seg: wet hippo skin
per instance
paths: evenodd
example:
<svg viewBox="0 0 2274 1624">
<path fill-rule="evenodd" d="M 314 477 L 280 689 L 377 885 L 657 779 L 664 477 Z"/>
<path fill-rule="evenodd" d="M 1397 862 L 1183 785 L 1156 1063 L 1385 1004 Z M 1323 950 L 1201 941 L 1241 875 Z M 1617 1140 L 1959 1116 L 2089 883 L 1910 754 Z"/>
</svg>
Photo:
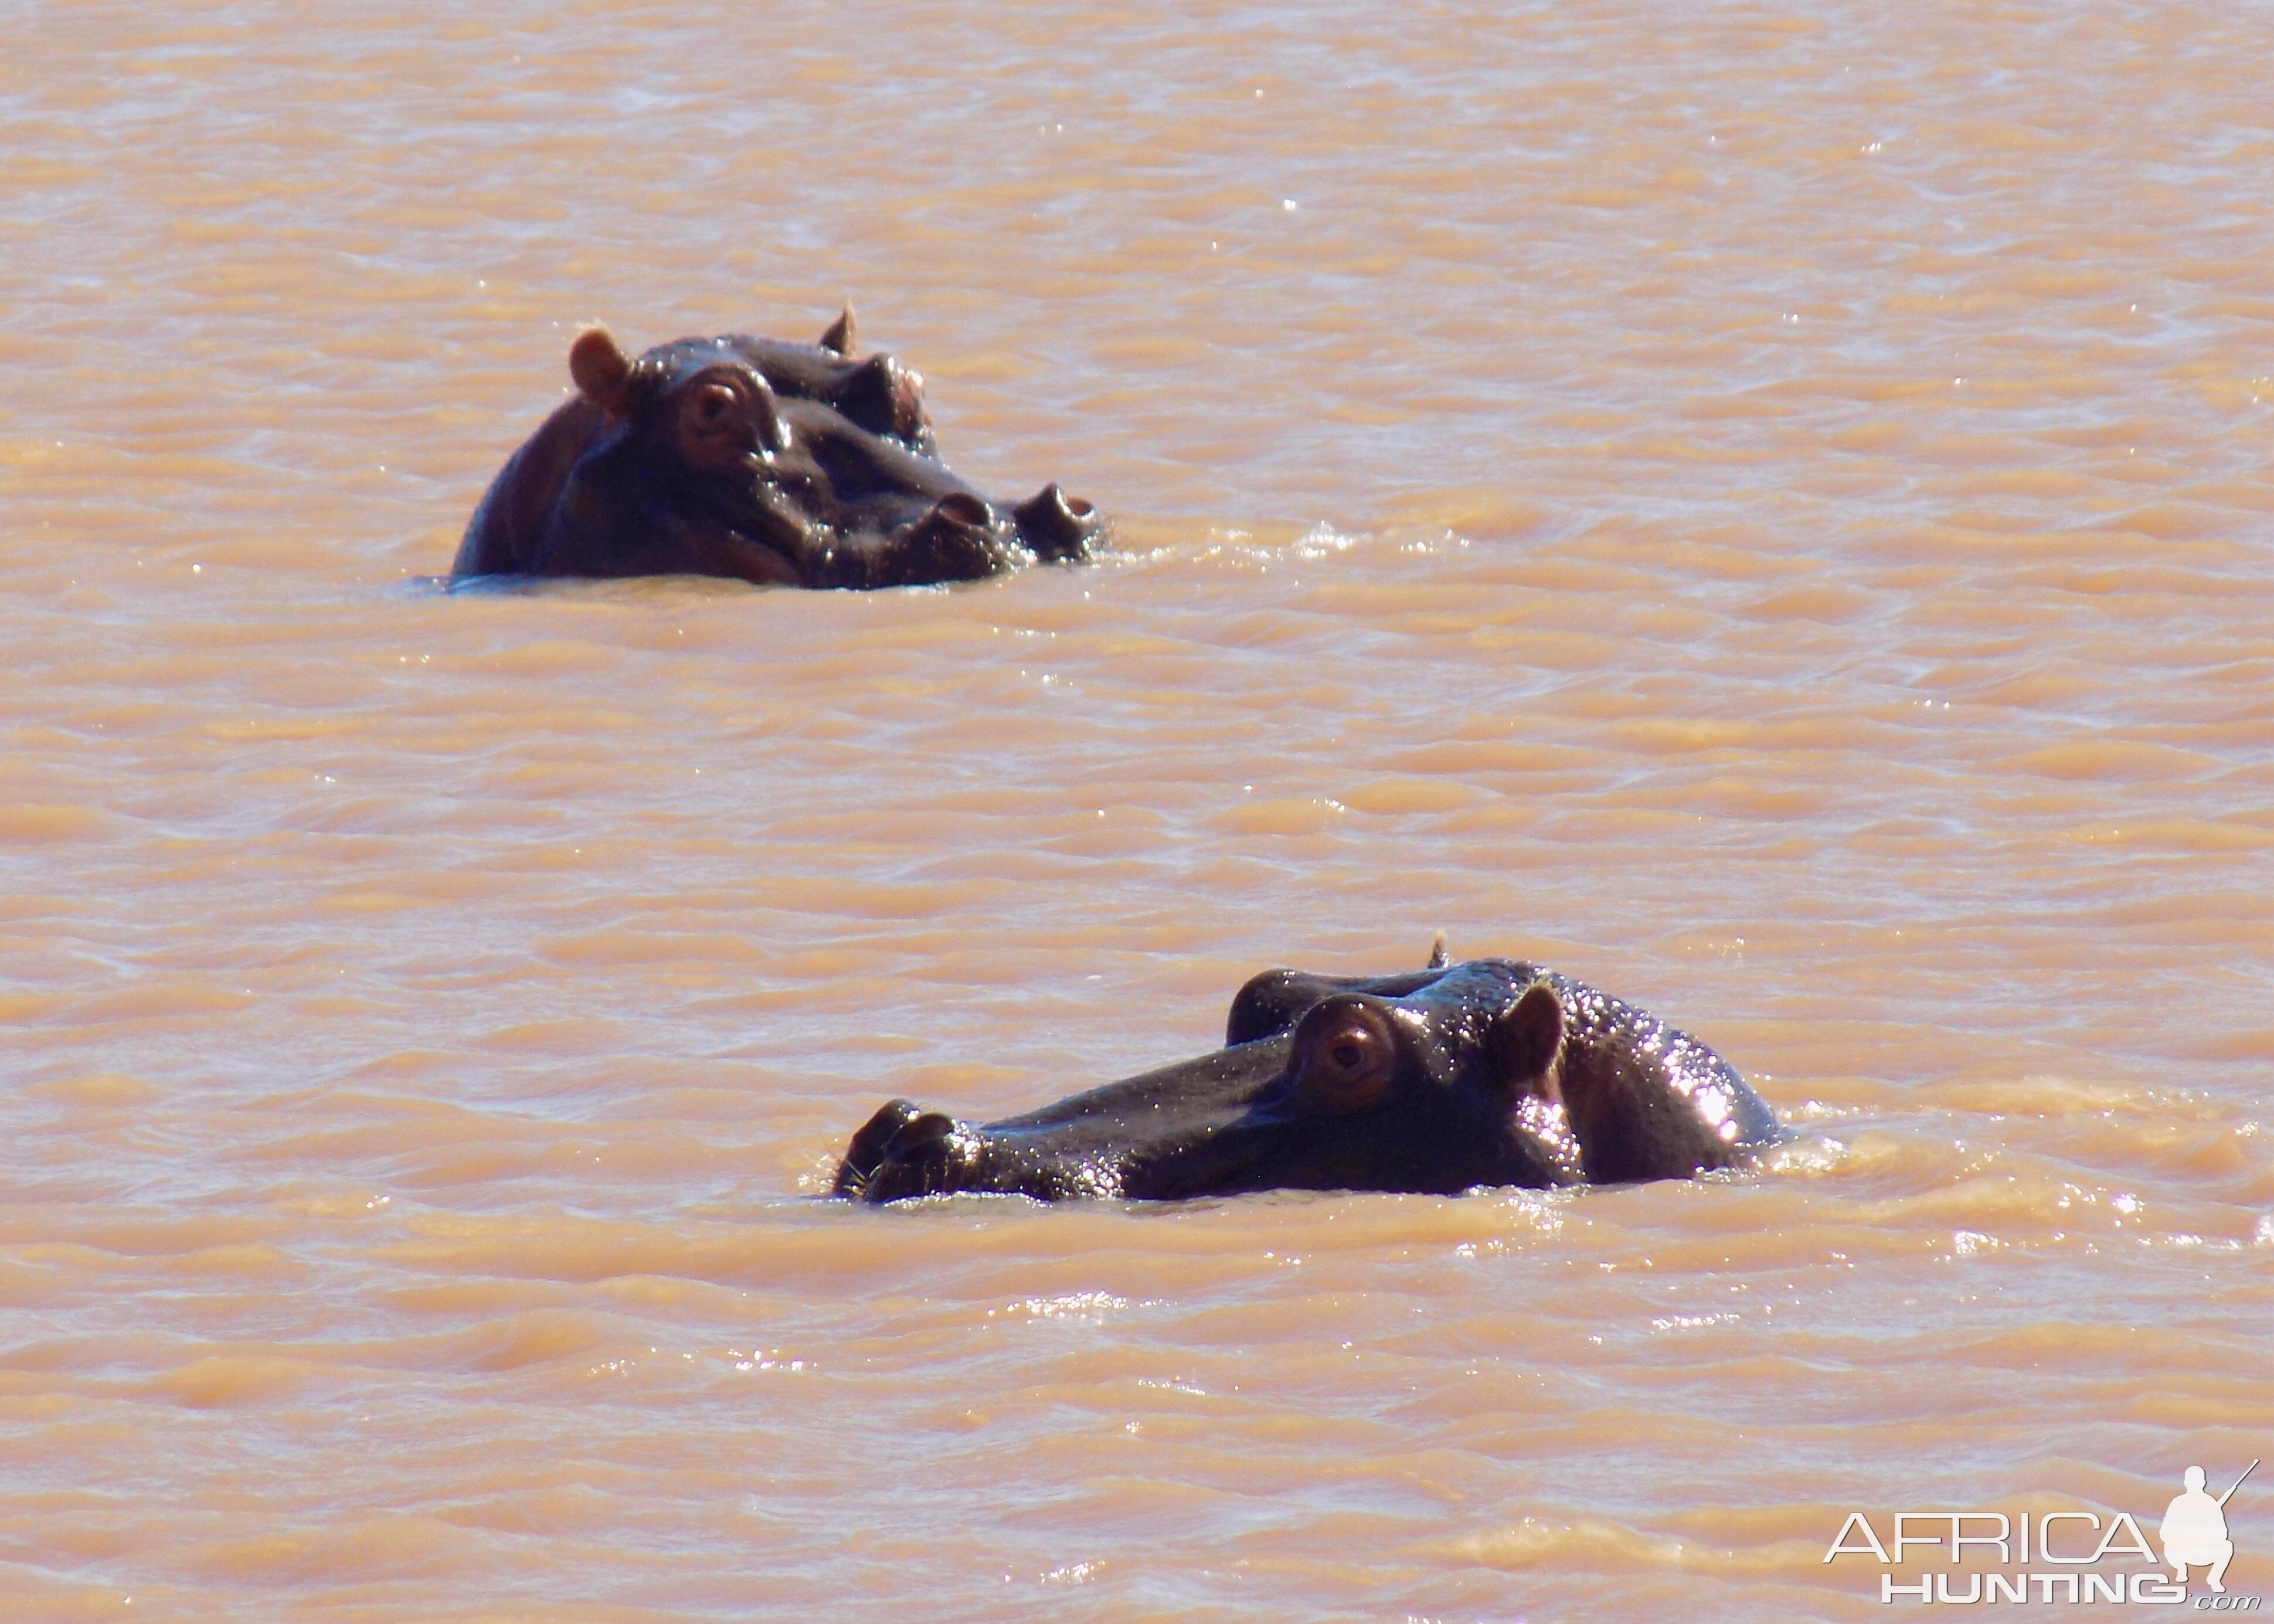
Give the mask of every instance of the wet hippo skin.
<svg viewBox="0 0 2274 1624">
<path fill-rule="evenodd" d="M 1051 483 L 1023 503 L 1000 508 L 953 473 L 938 457 L 919 376 L 886 354 L 856 359 L 850 308 L 811 346 L 743 335 L 682 339 L 629 359 L 603 329 L 587 329 L 571 345 L 568 367 L 576 390 L 507 462 L 472 515 L 453 566 L 453 575 L 591 576 L 698 574 L 810 588 L 867 588 L 936 583 L 993 576 L 1037 560 L 1084 560 L 1103 541 L 1103 520 Z"/>
<path fill-rule="evenodd" d="M 874 1203 L 949 1192 L 997 1192 L 1050 1199 L 1077 1198 L 1173 1199 L 1284 1188 L 1449 1193 L 1494 1184 L 1543 1187 L 1683 1177 L 1733 1164 L 1777 1136 L 1773 1114 L 1730 1066 L 1698 1041 L 1585 984 L 1525 963 L 1495 958 L 1449 965 L 1441 950 L 1428 968 L 1402 975 L 1344 979 L 1278 969 L 1251 979 L 1232 1004 L 1224 1049 L 1070 1097 L 1027 1115 L 974 1126 L 900 1099 L 885 1105 L 851 1139 L 832 1193 Z"/>
</svg>

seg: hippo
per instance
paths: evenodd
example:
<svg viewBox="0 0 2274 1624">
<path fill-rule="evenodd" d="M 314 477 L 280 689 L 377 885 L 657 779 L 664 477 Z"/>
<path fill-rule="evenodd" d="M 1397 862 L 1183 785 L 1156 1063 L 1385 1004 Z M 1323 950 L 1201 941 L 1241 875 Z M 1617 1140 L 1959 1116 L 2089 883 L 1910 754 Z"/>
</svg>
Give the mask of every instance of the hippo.
<svg viewBox="0 0 2274 1624">
<path fill-rule="evenodd" d="M 454 578 L 507 575 L 608 577 L 691 573 L 810 588 L 873 588 L 942 583 L 997 575 L 1036 560 L 1084 560 L 1103 541 L 1103 516 L 1052 482 L 1022 504 L 1002 508 L 953 473 L 939 458 L 919 375 L 885 353 L 855 358 L 855 320 L 849 305 L 814 345 L 739 335 L 675 340 L 630 360 L 602 327 L 580 332 L 568 355 L 575 392 L 508 461 L 473 513 L 453 565 Z"/>
<path fill-rule="evenodd" d="M 833 1181 L 832 1195 L 873 1203 L 957 1192 L 1016 1193 L 1043 1200 L 1088 1198 L 1155 1200 L 1289 1189 L 1451 1194 L 1483 1186 L 1557 1187 L 1683 1177 L 1734 1165 L 1778 1136 L 1774 1115 L 1732 1067 L 1698 1041 L 1591 987 L 1532 964 L 1500 958 L 1451 963 L 1441 942 L 1423 971 L 1380 977 L 1337 977 L 1276 968 L 1249 980 L 1232 1002 L 1224 1049 L 1071 1096 L 1041 1109 L 975 1126 L 895 1099 L 854 1134 Z"/>
</svg>

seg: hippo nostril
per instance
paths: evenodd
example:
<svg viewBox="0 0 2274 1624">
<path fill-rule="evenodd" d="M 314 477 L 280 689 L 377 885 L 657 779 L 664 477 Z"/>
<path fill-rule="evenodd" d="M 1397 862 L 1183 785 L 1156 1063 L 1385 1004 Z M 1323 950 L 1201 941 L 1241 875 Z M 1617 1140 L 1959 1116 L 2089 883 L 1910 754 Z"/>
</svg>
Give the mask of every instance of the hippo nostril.
<svg viewBox="0 0 2274 1624">
<path fill-rule="evenodd" d="M 1021 538 L 1041 558 L 1055 560 L 1085 557 L 1103 527 L 1089 502 L 1067 497 L 1055 482 L 1013 509 L 1013 517 Z"/>
<path fill-rule="evenodd" d="M 973 527 L 984 527 L 989 522 L 989 510 L 984 501 L 968 492 L 953 492 L 938 500 L 933 510 L 943 517 Z"/>
</svg>

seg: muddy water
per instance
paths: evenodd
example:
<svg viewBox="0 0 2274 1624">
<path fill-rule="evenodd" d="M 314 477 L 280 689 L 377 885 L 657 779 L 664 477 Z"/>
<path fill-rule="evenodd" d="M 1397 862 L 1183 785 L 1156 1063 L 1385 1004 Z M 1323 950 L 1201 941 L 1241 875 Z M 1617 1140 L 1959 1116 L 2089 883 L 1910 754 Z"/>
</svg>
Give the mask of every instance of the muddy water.
<svg viewBox="0 0 2274 1624">
<path fill-rule="evenodd" d="M 0 1613 L 34 1620 L 1434 1619 L 1879 1617 L 1875 1561 L 1819 1560 L 1850 1509 L 2160 1514 L 2190 1462 L 2223 1484 L 2274 1444 L 2274 1146 L 2267 1132 L 2274 825 L 2274 153 L 2263 92 L 2274 26 L 2250 7 L 1245 7 L 648 6 L 19 6 L 0 69 Z M 1248 973 L 1409 966 L 1442 927 L 1461 952 L 1525 954 L 1600 984 L 1703 1035 L 1756 1079 L 1794 1131 L 1761 1169 L 1724 1182 L 1556 1194 L 1249 1198 L 1155 1210 L 969 1199 L 876 1213 L 815 1199 L 848 1130 L 894 1093 L 992 1116 L 1209 1045 Z M 1119 516 L 1118 558 L 948 592 L 812 596 L 674 581 L 488 596 L 433 591 L 481 485 L 563 387 L 568 336 L 597 318 L 636 347 L 694 330 L 814 334 L 848 295 L 870 338 L 922 369 L 950 458 L 1013 495 L 1055 476 Z M 2233 1593 L 2274 1591 L 2274 1483 L 2232 1501 Z"/>
</svg>

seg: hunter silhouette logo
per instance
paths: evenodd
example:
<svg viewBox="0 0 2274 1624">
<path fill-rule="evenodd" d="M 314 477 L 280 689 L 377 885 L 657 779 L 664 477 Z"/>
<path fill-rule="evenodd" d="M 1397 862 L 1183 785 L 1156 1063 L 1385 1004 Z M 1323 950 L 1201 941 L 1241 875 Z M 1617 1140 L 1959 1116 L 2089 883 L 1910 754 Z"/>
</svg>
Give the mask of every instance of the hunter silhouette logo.
<svg viewBox="0 0 2274 1624">
<path fill-rule="evenodd" d="M 2190 1465 L 2183 1475 L 2184 1492 L 2171 1501 L 2158 1530 L 2165 1560 L 2179 1583 L 2186 1584 L 2189 1566 L 2202 1563 L 2210 1568 L 2205 1580 L 2210 1592 L 2225 1594 L 2224 1575 L 2234 1552 L 2223 1516 L 2225 1504 L 2260 1462 L 2255 1459 L 2225 1492 L 2215 1500 L 2204 1490 L 2205 1474 L 2202 1467 Z"/>
<path fill-rule="evenodd" d="M 2189 1569 L 2202 1568 L 2207 1592 L 2192 1598 L 2194 1611 L 2256 1613 L 2261 1598 L 2227 1595 L 2224 1579 L 2235 1548 L 2225 1521 L 2225 1506 L 2260 1463 L 2255 1459 L 2219 1496 L 2208 1492 L 2203 1468 L 2189 1465 L 2182 1475 L 2183 1492 L 2171 1500 L 2157 1530 L 2162 1561 L 2133 1514 L 2120 1511 L 2111 1519 L 2082 1508 L 2014 1515 L 1992 1510 L 1906 1511 L 1892 1515 L 1892 1538 L 1883 1542 L 1867 1513 L 1851 1512 L 1822 1560 L 1869 1554 L 1879 1563 L 1880 1600 L 1962 1605 L 1999 1602 L 2187 1605 Z M 1899 1583 L 1896 1571 L 1923 1560 L 1930 1566 L 1910 1583 Z M 1909 1555 L 1914 1546 L 1939 1553 L 1924 1558 Z M 2127 1568 L 2114 1571 L 2102 1565 L 2127 1563 Z"/>
</svg>

